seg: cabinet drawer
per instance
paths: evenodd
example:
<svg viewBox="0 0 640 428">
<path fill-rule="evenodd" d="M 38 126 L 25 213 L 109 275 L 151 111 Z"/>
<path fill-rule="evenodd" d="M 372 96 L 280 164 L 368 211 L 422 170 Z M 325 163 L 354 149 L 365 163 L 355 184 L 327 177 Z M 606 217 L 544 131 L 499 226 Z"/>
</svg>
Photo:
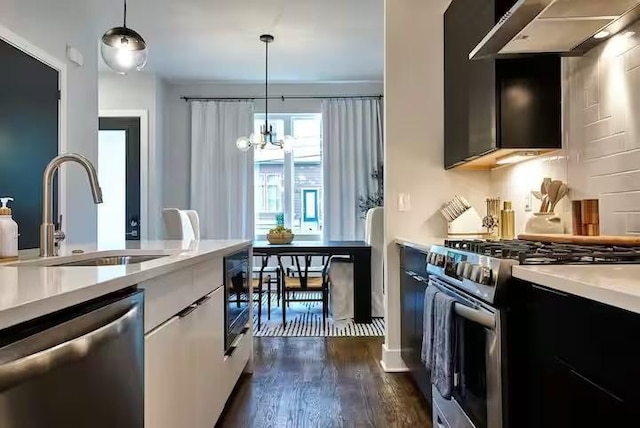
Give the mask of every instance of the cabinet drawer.
<svg viewBox="0 0 640 428">
<path fill-rule="evenodd" d="M 138 286 L 145 290 L 145 332 L 149 332 L 190 305 L 201 296 L 196 296 L 193 290 L 193 271 L 190 269 L 185 269 L 143 282 Z"/>
<path fill-rule="evenodd" d="M 240 337 L 237 343 L 237 346 L 234 352 L 230 355 L 225 356 L 223 365 L 224 386 L 226 389 L 227 396 L 229 396 L 251 358 L 253 347 L 253 342 L 250 329 L 247 333 Z"/>
<path fill-rule="evenodd" d="M 224 283 L 223 276 L 223 258 L 217 258 L 204 263 L 199 264 L 195 267 L 193 272 L 194 292 L 200 296 L 204 296 L 216 289 Z"/>
<path fill-rule="evenodd" d="M 145 428 L 173 428 L 183 426 L 193 426 L 193 412 L 191 408 L 192 398 L 189 371 L 191 367 L 188 339 L 188 326 L 178 317 L 174 317 L 145 336 Z"/>
<path fill-rule="evenodd" d="M 640 366 L 637 362 L 640 358 L 640 346 L 637 339 L 640 335 L 640 316 L 620 309 L 579 297 L 558 292 L 530 284 L 525 295 L 526 304 L 522 307 L 525 319 L 523 324 L 524 330 L 514 333 L 525 341 L 521 345 L 530 349 L 529 364 L 557 359 L 564 362 L 579 373 L 628 403 L 640 404 L 640 393 L 634 381 L 630 383 L 629 379 L 640 379 Z"/>
<path fill-rule="evenodd" d="M 546 362 L 541 378 L 542 385 L 541 390 L 545 398 L 538 413 L 540 419 L 532 426 L 553 428 L 576 427 L 617 427 L 632 426 L 632 417 L 629 406 L 620 398 L 615 396 L 594 381 L 558 359 L 553 359 Z"/>
</svg>

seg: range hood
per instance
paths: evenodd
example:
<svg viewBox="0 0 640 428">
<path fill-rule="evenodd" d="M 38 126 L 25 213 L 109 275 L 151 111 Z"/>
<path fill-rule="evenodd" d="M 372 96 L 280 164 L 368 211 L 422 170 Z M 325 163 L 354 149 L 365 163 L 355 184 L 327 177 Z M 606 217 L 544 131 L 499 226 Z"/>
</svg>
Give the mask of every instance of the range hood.
<svg viewBox="0 0 640 428">
<path fill-rule="evenodd" d="M 518 0 L 514 5 L 474 49 L 469 55 L 469 59 L 476 59 L 500 57 L 512 57 L 524 54 L 555 53 L 567 56 L 580 56 L 604 40 L 619 32 L 640 17 L 640 0 Z"/>
</svg>

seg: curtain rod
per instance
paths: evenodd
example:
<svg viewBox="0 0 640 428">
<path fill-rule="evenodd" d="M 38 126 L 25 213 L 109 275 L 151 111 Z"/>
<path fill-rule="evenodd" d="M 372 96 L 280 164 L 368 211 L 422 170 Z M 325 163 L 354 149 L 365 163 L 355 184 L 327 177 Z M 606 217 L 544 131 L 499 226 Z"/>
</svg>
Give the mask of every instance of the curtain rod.
<svg viewBox="0 0 640 428">
<path fill-rule="evenodd" d="M 183 96 L 180 98 L 188 102 L 191 101 L 251 101 L 269 99 L 278 99 L 284 101 L 287 99 L 382 99 L 384 95 L 365 95 L 343 96 L 306 96 L 293 95 L 289 96 L 281 96 L 259 97 L 193 97 Z"/>
</svg>

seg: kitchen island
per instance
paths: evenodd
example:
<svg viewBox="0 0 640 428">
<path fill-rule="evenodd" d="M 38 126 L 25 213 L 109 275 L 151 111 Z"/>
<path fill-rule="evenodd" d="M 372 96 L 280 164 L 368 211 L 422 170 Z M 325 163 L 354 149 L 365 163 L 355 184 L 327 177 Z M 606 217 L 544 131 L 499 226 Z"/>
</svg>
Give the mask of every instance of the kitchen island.
<svg viewBox="0 0 640 428">
<path fill-rule="evenodd" d="M 144 327 L 140 329 L 140 345 L 144 333 L 144 409 L 139 409 L 145 427 L 156 428 L 183 426 L 196 427 L 214 426 L 243 371 L 249 371 L 252 352 L 252 337 L 250 321 L 244 334 L 234 340 L 231 349 L 225 343 L 225 315 L 226 307 L 224 269 L 224 257 L 241 252 L 251 255 L 251 242 L 238 240 L 222 241 L 135 241 L 109 246 L 77 245 L 62 247 L 60 256 L 45 258 L 32 258 L 1 264 L 0 269 L 0 337 L 8 331 L 12 333 L 41 319 L 50 319 L 58 314 L 129 291 L 144 290 Z M 138 263 L 97 266 L 96 261 L 129 256 Z M 98 367 L 108 372 L 119 369 L 115 367 Z"/>
</svg>

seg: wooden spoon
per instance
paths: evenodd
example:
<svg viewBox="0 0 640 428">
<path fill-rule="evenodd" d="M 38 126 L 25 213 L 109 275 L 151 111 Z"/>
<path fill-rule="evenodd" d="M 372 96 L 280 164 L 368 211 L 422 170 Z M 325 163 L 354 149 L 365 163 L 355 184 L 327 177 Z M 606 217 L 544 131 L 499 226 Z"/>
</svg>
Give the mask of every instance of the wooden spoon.
<svg viewBox="0 0 640 428">
<path fill-rule="evenodd" d="M 549 187 L 552 182 L 552 179 L 547 177 L 548 178 L 544 178 L 542 183 L 541 184 L 541 188 L 540 192 L 542 195 L 542 203 L 541 205 L 540 212 L 545 212 L 548 208 L 548 198 L 547 196 L 549 191 Z"/>
<path fill-rule="evenodd" d="M 563 182 L 559 180 L 553 180 L 548 189 L 548 207 L 554 207 L 558 200 L 558 193 L 560 189 L 560 188 L 563 184 Z M 553 209 L 552 208 L 547 210 L 552 213 Z"/>
<path fill-rule="evenodd" d="M 556 199 L 552 205 L 550 211 L 554 212 L 556 206 L 562 198 L 564 198 L 568 193 L 569 189 L 567 185 L 563 183 L 562 184 L 559 189 L 558 192 Z"/>
</svg>

